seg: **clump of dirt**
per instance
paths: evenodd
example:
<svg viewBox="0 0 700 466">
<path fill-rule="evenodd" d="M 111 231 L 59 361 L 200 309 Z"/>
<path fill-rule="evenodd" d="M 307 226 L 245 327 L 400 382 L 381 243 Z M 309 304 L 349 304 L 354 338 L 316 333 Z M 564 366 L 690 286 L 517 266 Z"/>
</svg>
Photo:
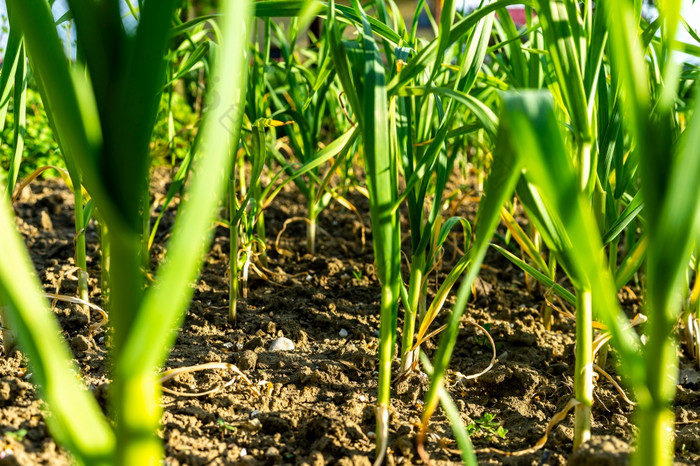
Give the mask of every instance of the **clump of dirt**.
<svg viewBox="0 0 700 466">
<path fill-rule="evenodd" d="M 575 452 L 569 457 L 569 466 L 626 466 L 629 462 L 629 445 L 618 438 L 610 436 L 595 436 L 585 443 Z"/>
<path fill-rule="evenodd" d="M 317 254 L 311 256 L 305 249 L 305 224 L 290 223 L 280 240 L 281 255 L 271 246 L 266 277 L 252 275 L 248 299 L 238 301 L 239 319 L 235 328 L 227 323 L 228 294 L 227 261 L 230 248 L 226 229 L 218 230 L 192 302 L 165 369 L 215 362 L 234 363 L 254 383 L 253 388 L 241 381 L 199 399 L 163 394 L 162 434 L 168 465 L 241 464 L 370 465 L 374 449 L 379 293 L 371 249 L 371 232 L 363 249 L 358 241 L 363 227 L 370 233 L 368 217 L 361 224 L 355 215 L 335 205 L 321 214 Z M 447 386 L 472 434 L 475 448 L 514 451 L 531 447 L 544 434 L 547 423 L 573 397 L 573 323 L 556 314 L 550 331 L 544 327 L 540 310 L 544 300 L 542 291 L 528 289 L 524 275 L 496 253 L 489 253 L 455 349 Z M 16 203 L 17 222 L 46 291 L 74 294 L 72 199 L 69 191 L 57 181 L 35 182 Z M 0 464 L 70 464 L 69 455 L 54 443 L 44 421 L 46 415 L 20 351 L 13 351 L 0 357 Z M 630 407 L 607 380 L 599 380 L 596 388 L 592 440 L 572 456 L 573 421 L 571 417 L 555 427 L 543 449 L 523 456 L 506 456 L 491 452 L 478 453 L 480 464 L 624 464 L 634 432 Z M 109 383 L 104 330 L 91 331 L 80 308 L 57 301 L 53 308 L 89 388 L 102 403 Z M 417 373 L 395 385 L 390 415 L 391 437 L 388 464 L 421 463 L 415 448 L 416 431 L 429 382 L 425 374 Z M 676 407 L 678 421 L 676 459 L 679 464 L 700 464 L 700 391 L 698 374 L 684 357 Z M 427 448 L 435 464 L 455 464 L 461 461 L 446 418 L 439 409 L 433 420 Z M 268 240 L 272 244 L 286 219 L 304 215 L 303 199 L 288 189 L 266 213 Z M 226 385 L 236 374 L 213 370 L 180 375 L 166 384 L 169 389 L 183 392 L 202 391 Z M 92 299 L 100 303 L 98 234 L 91 226 L 87 232 Z M 490 332 L 497 347 L 497 362 L 488 373 L 472 381 L 464 376 L 482 371 L 491 361 L 491 348 L 484 334 L 466 321 L 474 321 Z M 161 259 L 174 217 L 170 210 L 161 224 L 154 252 L 154 265 Z M 272 340 L 288 337 L 296 347 L 290 351 L 268 351 Z M 351 198 L 360 212 L 368 212 L 366 200 L 359 196 Z M 612 356 L 606 369 L 616 377 L 615 361 Z M 430 356 L 436 344 L 429 340 L 423 347 Z M 167 180 L 153 186 L 164 191 Z"/>
</svg>

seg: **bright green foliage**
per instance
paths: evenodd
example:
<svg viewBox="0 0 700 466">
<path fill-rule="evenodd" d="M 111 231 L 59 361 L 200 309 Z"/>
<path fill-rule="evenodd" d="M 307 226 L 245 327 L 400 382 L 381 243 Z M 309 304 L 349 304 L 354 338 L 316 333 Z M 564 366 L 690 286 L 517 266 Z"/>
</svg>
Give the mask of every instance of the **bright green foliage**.
<svg viewBox="0 0 700 466">
<path fill-rule="evenodd" d="M 660 2 L 662 19 L 649 24 L 640 17 L 640 1 L 502 0 L 487 2 L 467 16 L 456 10 L 460 1 L 444 0 L 438 23 L 420 0 L 409 23 L 392 0 L 353 1 L 348 5 L 307 0 L 226 1 L 220 14 L 206 4 L 190 4 L 178 17 L 176 0 L 137 2 L 128 13 L 140 19 L 135 33 L 124 30 L 117 2 L 69 0 L 78 35 L 78 60 L 66 60 L 46 0 L 9 0 L 12 25 L 6 63 L 0 74 L 0 119 L 7 184 L 12 190 L 24 154 L 61 152 L 73 186 L 85 186 L 90 201 L 76 188 L 76 263 L 84 269 L 84 229 L 94 214 L 103 235 L 103 287 L 110 289 L 113 427 L 67 369 L 69 354 L 44 306 L 6 204 L 0 208 L 0 242 L 14 246 L 0 264 L 0 295 L 52 413 L 49 423 L 56 438 L 84 464 L 134 464 L 163 456 L 155 435 L 160 413 L 153 371 L 163 363 L 192 292 L 187 285 L 195 279 L 227 184 L 230 237 L 230 322 L 235 323 L 237 298 L 245 294 L 248 271 L 267 267 L 265 210 L 286 185 L 293 183 L 305 199 L 308 223 L 307 252 L 315 252 L 319 214 L 334 200 L 357 213 L 347 196 L 351 189 L 368 194 L 375 264 L 381 290 L 377 412 L 377 464 L 382 463 L 389 440 L 392 364 L 398 362 L 400 379 L 419 366 L 432 377 L 418 435 L 418 450 L 424 458 L 427 426 L 439 403 L 450 421 L 465 464 L 477 464 L 469 435 L 481 433 L 503 437 L 508 431 L 489 414 L 465 426 L 446 385 L 450 361 L 477 274 L 492 243 L 498 252 L 576 309 L 575 449 L 589 437 L 593 401 L 594 321 L 604 324 L 622 363 L 618 371 L 631 386 L 638 404 L 638 463 L 671 464 L 674 397 L 678 362 L 674 338 L 679 319 L 700 309 L 700 284 L 689 290 L 689 276 L 696 271 L 700 192 L 700 99 L 692 102 L 699 71 L 673 62 L 681 2 Z M 177 165 L 165 206 L 186 190 L 164 264 L 149 287 L 144 275 L 160 218 L 151 226 L 148 174 L 154 159 Z M 645 346 L 620 308 L 616 292 L 631 283 L 642 284 L 646 305 Z M 454 174 L 474 170 L 479 207 L 473 222 L 447 211 L 467 195 L 462 187 L 452 190 Z M 436 349 L 430 357 L 420 350 L 455 286 L 459 288 Z M 441 251 L 456 231 L 463 235 L 459 254 L 445 274 Z M 23 54 L 25 41 L 36 86 L 47 114 L 35 113 L 37 93 L 26 85 Z M 305 47 L 306 28 L 318 14 L 323 20 L 322 34 Z M 519 29 L 506 7 L 523 3 L 527 23 Z M 435 38 L 418 29 L 418 16 L 426 11 Z M 435 269 L 442 273 L 434 291 L 428 278 Z M 251 31 L 245 32 L 248 15 L 258 16 Z M 500 221 L 507 234 L 492 239 Z M 407 276 L 401 276 L 402 256 L 407 259 Z M 87 293 L 87 277 L 83 271 L 81 293 Z M 699 48 L 691 43 L 684 50 L 698 55 Z M 519 205 L 530 223 L 522 227 Z M 222 435 L 233 428 L 219 420 Z"/>
<path fill-rule="evenodd" d="M 41 167 L 51 165 L 64 168 L 64 163 L 57 143 L 42 105 L 40 95 L 30 86 L 27 91 L 27 103 L 28 109 L 23 151 L 18 176 L 19 180 L 23 179 L 35 170 Z M 7 115 L 5 128 L 2 132 L 2 139 L 3 143 L 0 147 L 0 157 L 2 170 L 8 171 L 10 162 L 15 152 L 12 144 L 15 125 L 12 112 Z"/>
<path fill-rule="evenodd" d="M 149 232 L 142 230 L 139 208 L 147 192 L 148 150 L 165 76 L 165 54 L 175 3 L 171 2 L 147 2 L 141 10 L 139 26 L 133 37 L 124 32 L 116 3 L 99 5 L 78 0 L 70 2 L 79 33 L 79 45 L 85 53 L 85 63 L 74 64 L 82 70 L 71 70 L 63 54 L 47 2 L 40 0 L 10 2 L 10 12 L 23 32 L 41 93 L 61 146 L 78 168 L 108 229 L 112 256 L 110 272 L 112 339 L 111 343 L 112 371 L 111 409 L 116 422 L 114 432 L 100 412 L 95 402 L 66 367 L 70 359 L 64 343 L 59 339 L 55 319 L 49 314 L 30 271 L 28 258 L 3 204 L 0 222 L 3 244 L 14 244 L 13 255 L 2 261 L 0 288 L 10 318 L 27 353 L 52 412 L 52 427 L 57 438 L 84 464 L 155 464 L 162 455 L 162 446 L 155 434 L 160 419 L 159 390 L 153 371 L 164 362 L 193 290 L 188 286 L 198 274 L 227 175 L 228 160 L 240 130 L 240 119 L 230 118 L 241 105 L 245 78 L 245 27 L 247 2 L 238 2 L 235 14 L 224 15 L 222 42 L 211 77 L 216 85 L 208 100 L 209 109 L 195 159 L 200 176 L 191 183 L 165 260 L 152 287 L 144 291 L 139 255 L 143 236 Z"/>
<path fill-rule="evenodd" d="M 623 103 L 627 114 L 631 115 L 628 130 L 636 144 L 632 148 L 640 166 L 641 190 L 644 198 L 649 244 L 646 267 L 646 307 L 648 318 L 643 379 L 637 389 L 639 405 L 637 420 L 640 429 L 639 446 L 635 459 L 636 465 L 651 461 L 657 464 L 671 464 L 673 460 L 673 439 L 674 417 L 671 404 L 675 395 L 678 357 L 672 332 L 681 312 L 681 290 L 693 246 L 697 238 L 700 195 L 697 179 L 700 169 L 699 135 L 700 125 L 700 99 L 696 102 L 693 118 L 684 133 L 680 134 L 675 115 L 679 65 L 669 58 L 680 9 L 680 1 L 663 2 L 661 10 L 667 20 L 661 32 L 661 48 L 658 56 L 660 72 L 648 69 L 639 46 L 639 34 L 633 5 L 627 1 L 615 3 L 606 8 L 611 32 L 613 71 L 620 84 Z M 653 93 L 649 91 L 649 80 L 654 84 Z M 622 26 L 612 27 L 613 22 Z"/>
<path fill-rule="evenodd" d="M 482 417 L 475 419 L 468 425 L 467 429 L 470 435 L 481 434 L 486 434 L 503 438 L 507 435 L 508 430 L 503 427 L 499 422 L 495 421 L 496 415 L 489 413 L 485 413 Z"/>
<path fill-rule="evenodd" d="M 391 362 L 393 358 L 400 283 L 400 232 L 397 214 L 392 209 L 398 193 L 398 173 L 396 167 L 396 154 L 391 150 L 390 143 L 389 112 L 384 68 L 368 21 L 358 1 L 354 0 L 353 5 L 362 18 L 361 46 L 365 64 L 362 74 L 362 92 L 357 100 L 361 102 L 356 110 L 363 139 L 365 166 L 370 196 L 370 212 L 373 228 L 373 243 L 377 273 L 382 288 L 380 318 L 379 391 L 377 402 L 377 447 L 378 463 L 383 457 L 388 439 L 388 426 L 391 376 Z"/>
</svg>

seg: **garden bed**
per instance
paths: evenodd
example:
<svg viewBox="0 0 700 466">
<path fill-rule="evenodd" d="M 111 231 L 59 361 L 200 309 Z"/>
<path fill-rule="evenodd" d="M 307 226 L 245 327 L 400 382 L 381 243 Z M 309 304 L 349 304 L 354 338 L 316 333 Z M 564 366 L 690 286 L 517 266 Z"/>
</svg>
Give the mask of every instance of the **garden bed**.
<svg viewBox="0 0 700 466">
<path fill-rule="evenodd" d="M 245 383 L 237 383 L 200 399 L 164 394 L 161 436 L 165 439 L 167 464 L 369 464 L 374 457 L 374 404 L 376 399 L 379 289 L 374 272 L 368 217 L 363 220 L 368 233 L 366 246 L 360 246 L 362 228 L 356 216 L 334 205 L 320 216 L 319 252 L 313 256 L 304 251 L 305 224 L 291 223 L 280 239 L 280 253 L 270 246 L 270 272 L 265 280 L 252 273 L 249 296 L 239 302 L 239 322 L 235 328 L 227 323 L 228 289 L 227 267 L 229 247 L 227 230 L 219 227 L 188 314 L 167 363 L 167 369 L 212 362 L 234 363 L 252 381 L 263 394 L 256 397 Z M 451 364 L 448 388 L 468 425 L 472 421 L 472 440 L 477 450 L 492 447 L 513 452 L 534 445 L 544 433 L 548 420 L 573 397 L 574 324 L 557 314 L 548 332 L 541 321 L 542 292 L 528 292 L 522 272 L 494 252 L 488 255 L 466 317 L 489 329 L 496 344 L 498 360 L 492 370 L 473 381 L 459 378 L 480 371 L 488 365 L 492 355 L 488 340 L 471 326 L 464 325 Z M 17 221 L 46 291 L 67 295 L 75 294 L 76 282 L 63 275 L 73 267 L 73 196 L 57 181 L 35 182 L 16 203 Z M 572 457 L 573 416 L 554 427 L 544 448 L 528 455 L 511 457 L 489 452 L 478 453 L 479 464 L 625 464 L 634 429 L 631 419 L 632 407 L 625 403 L 612 385 L 603 379 L 596 385 L 592 444 Z M 3 435 L 0 464 L 70 464 L 69 456 L 53 442 L 44 422 L 45 414 L 20 351 L 0 357 L 0 430 Z M 92 330 L 80 308 L 59 301 L 54 308 L 84 377 L 104 407 L 108 363 L 104 329 Z M 419 461 L 415 448 L 415 436 L 429 379 L 417 373 L 393 386 L 389 464 L 411 464 Z M 683 354 L 676 404 L 676 461 L 681 464 L 700 464 L 700 375 Z M 436 465 L 461 462 L 446 417 L 439 411 L 432 422 L 428 450 Z M 287 189 L 266 213 L 268 244 L 272 244 L 286 219 L 303 215 L 303 200 Z M 200 391 L 227 383 L 234 374 L 216 370 L 181 376 L 165 385 L 174 391 Z M 87 232 L 92 298 L 99 303 L 97 234 L 92 228 Z M 281 337 L 292 339 L 296 348 L 287 352 L 268 352 L 272 340 Z M 172 218 L 166 215 L 154 253 L 155 261 L 161 256 Z M 623 307 L 631 314 L 639 309 L 638 299 L 630 289 L 623 294 Z M 353 198 L 360 212 L 369 210 L 362 197 Z M 428 354 L 435 347 L 427 343 Z M 607 370 L 615 372 L 612 361 Z"/>
</svg>

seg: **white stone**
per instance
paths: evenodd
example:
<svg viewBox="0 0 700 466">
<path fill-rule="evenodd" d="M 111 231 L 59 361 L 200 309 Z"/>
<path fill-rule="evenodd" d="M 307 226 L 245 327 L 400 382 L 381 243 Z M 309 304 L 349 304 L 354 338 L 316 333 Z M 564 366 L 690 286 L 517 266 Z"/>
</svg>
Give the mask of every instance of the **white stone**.
<svg viewBox="0 0 700 466">
<path fill-rule="evenodd" d="M 342 328 L 339 332 L 339 336 L 343 338 L 346 338 L 348 335 L 348 331 L 346 329 Z"/>
<path fill-rule="evenodd" d="M 289 338 L 281 337 L 274 340 L 269 347 L 268 351 L 272 352 L 277 351 L 292 351 L 296 348 L 294 344 Z"/>
</svg>

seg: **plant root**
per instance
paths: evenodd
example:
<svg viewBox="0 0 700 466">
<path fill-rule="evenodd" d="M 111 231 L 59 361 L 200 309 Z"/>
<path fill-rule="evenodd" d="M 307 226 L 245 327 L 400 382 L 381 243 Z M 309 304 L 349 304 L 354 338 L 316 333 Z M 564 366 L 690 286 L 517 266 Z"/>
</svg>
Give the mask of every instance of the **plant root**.
<svg viewBox="0 0 700 466">
<path fill-rule="evenodd" d="M 385 458 L 388 444 L 389 416 L 389 409 L 385 406 L 377 405 L 375 409 L 375 413 L 378 421 L 376 434 L 378 439 L 376 452 L 377 456 L 372 466 L 381 466 Z"/>
<path fill-rule="evenodd" d="M 235 374 L 233 378 L 224 384 L 220 386 L 201 392 L 192 393 L 188 392 L 181 392 L 164 387 L 162 387 L 163 392 L 176 396 L 191 397 L 198 397 L 210 395 L 218 392 L 240 380 L 246 383 L 249 389 L 257 396 L 263 395 L 257 387 L 262 385 L 270 384 L 264 381 L 254 385 L 247 376 L 234 365 L 229 363 L 221 363 L 213 362 L 203 364 L 178 368 L 165 371 L 160 374 L 159 382 L 162 384 L 167 381 L 179 375 L 189 373 L 213 369 L 219 369 L 230 370 Z M 268 391 L 271 387 L 267 385 Z"/>
<path fill-rule="evenodd" d="M 593 369 L 607 379 L 614 387 L 618 392 L 622 398 L 626 403 L 630 405 L 635 406 L 637 403 L 629 399 L 620 385 L 614 379 L 611 375 L 596 364 L 593 364 Z"/>
</svg>

